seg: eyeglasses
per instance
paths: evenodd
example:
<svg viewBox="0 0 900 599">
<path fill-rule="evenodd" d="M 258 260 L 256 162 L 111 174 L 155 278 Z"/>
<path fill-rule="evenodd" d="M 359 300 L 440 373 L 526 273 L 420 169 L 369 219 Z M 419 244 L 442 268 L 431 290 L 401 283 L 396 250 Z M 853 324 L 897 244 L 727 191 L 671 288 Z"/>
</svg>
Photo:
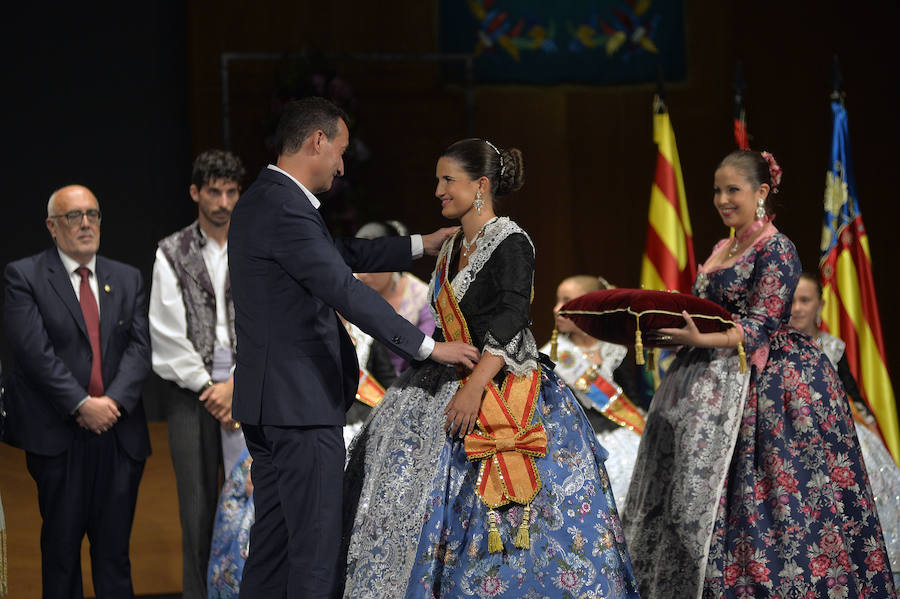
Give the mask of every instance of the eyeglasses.
<svg viewBox="0 0 900 599">
<path fill-rule="evenodd" d="M 59 215 L 51 215 L 50 218 L 65 218 L 68 226 L 72 227 L 80 225 L 84 217 L 86 216 L 90 224 L 99 224 L 101 220 L 101 210 L 93 209 L 88 210 L 75 210 Z"/>
</svg>

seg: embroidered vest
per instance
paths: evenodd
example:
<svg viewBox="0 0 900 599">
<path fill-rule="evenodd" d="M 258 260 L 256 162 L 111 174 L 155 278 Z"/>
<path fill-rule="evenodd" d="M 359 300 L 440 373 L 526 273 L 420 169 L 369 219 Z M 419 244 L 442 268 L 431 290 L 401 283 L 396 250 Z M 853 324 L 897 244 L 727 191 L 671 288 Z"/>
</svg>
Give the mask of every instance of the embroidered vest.
<svg viewBox="0 0 900 599">
<path fill-rule="evenodd" d="M 215 332 L 217 317 L 216 295 L 201 251 L 201 243 L 203 237 L 199 229 L 199 225 L 196 221 L 187 227 L 173 234 L 159 242 L 159 247 L 169 262 L 177 278 L 185 307 L 187 327 L 187 337 L 201 357 L 208 371 L 212 372 L 213 353 L 216 339 Z M 234 329 L 234 312 L 230 287 L 230 277 L 226 274 L 225 287 L 226 310 L 231 351 L 236 353 L 236 345 Z"/>
</svg>

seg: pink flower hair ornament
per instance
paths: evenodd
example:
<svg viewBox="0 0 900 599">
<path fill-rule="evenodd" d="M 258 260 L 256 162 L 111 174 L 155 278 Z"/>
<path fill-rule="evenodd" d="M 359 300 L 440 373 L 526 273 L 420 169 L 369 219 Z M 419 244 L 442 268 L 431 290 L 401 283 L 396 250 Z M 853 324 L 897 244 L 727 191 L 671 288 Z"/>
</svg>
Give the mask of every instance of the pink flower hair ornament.
<svg viewBox="0 0 900 599">
<path fill-rule="evenodd" d="M 772 193 L 778 193 L 778 192 L 782 178 L 783 171 L 776 161 L 775 157 L 770 153 L 766 151 L 762 151 L 761 154 L 766 161 L 768 165 L 770 176 Z"/>
</svg>

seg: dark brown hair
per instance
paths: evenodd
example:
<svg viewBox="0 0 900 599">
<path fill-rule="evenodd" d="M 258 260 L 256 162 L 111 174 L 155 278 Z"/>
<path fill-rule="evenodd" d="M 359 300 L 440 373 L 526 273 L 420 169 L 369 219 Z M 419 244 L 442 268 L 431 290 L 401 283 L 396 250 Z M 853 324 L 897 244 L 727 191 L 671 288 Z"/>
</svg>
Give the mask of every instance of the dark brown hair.
<svg viewBox="0 0 900 599">
<path fill-rule="evenodd" d="M 818 297 L 821 299 L 823 296 L 823 288 L 821 283 L 818 277 L 811 273 L 806 271 L 804 271 L 799 274 L 798 283 L 800 279 L 805 279 L 810 281 L 814 283 L 817 289 Z"/>
<path fill-rule="evenodd" d="M 245 174 L 245 170 L 241 161 L 236 155 L 223 150 L 213 149 L 204 152 L 198 155 L 193 164 L 191 181 L 199 190 L 205 185 L 220 179 L 236 182 L 240 185 Z"/>
<path fill-rule="evenodd" d="M 349 126 L 349 118 L 344 111 L 325 98 L 317 97 L 308 97 L 286 103 L 276 129 L 274 143 L 274 149 L 277 154 L 292 154 L 298 151 L 306 139 L 317 130 L 322 130 L 331 141 L 340 132 L 338 120 L 343 120 L 345 125 Z"/>
<path fill-rule="evenodd" d="M 463 170 L 474 180 L 483 176 L 488 178 L 491 184 L 491 192 L 494 197 L 504 196 L 520 189 L 524 183 L 524 166 L 522 153 L 518 148 L 501 149 L 482 139 L 476 138 L 470 138 L 455 142 L 444 151 L 441 157 L 452 158 L 458 162 Z"/>
</svg>

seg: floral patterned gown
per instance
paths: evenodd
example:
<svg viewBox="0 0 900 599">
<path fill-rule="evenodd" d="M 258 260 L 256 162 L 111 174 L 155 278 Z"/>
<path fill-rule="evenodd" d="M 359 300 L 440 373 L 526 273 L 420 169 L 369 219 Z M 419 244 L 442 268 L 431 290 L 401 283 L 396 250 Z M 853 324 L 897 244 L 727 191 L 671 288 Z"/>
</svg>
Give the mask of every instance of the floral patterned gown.
<svg viewBox="0 0 900 599">
<path fill-rule="evenodd" d="M 724 597 L 747 598 L 890 598 L 895 594 L 881 529 L 844 391 L 831 363 L 808 336 L 788 326 L 792 298 L 801 267 L 792 242 L 769 224 L 757 241 L 730 267 L 701 270 L 693 291 L 729 309 L 742 329 L 751 372 L 740 375 L 735 349 L 682 348 L 652 402 L 622 517 L 642 595 L 659 598 Z M 724 239 L 712 254 L 724 249 Z"/>
<path fill-rule="evenodd" d="M 520 549 L 512 543 L 525 511 L 516 503 L 499 509 L 499 529 L 504 546 L 502 552 L 488 552 L 488 509 L 475 492 L 478 476 L 477 464 L 467 461 L 462 440 L 447 436 L 443 411 L 460 386 L 456 369 L 429 361 L 409 369 L 393 384 L 351 445 L 345 477 L 345 539 L 347 562 L 345 598 L 515 597 L 526 598 L 637 597 L 636 586 L 610 484 L 602 463 L 606 455 L 576 399 L 540 358 L 528 322 L 533 271 L 533 248 L 527 235 L 509 219 L 501 218 L 488 225 L 466 267 L 452 277 L 452 286 L 472 336 L 485 351 L 504 357 L 506 364 L 499 377 L 510 371 L 519 374 L 540 368 L 540 393 L 535 416 L 544 426 L 548 439 L 546 457 L 536 459 L 541 487 L 530 507 L 530 548 Z M 443 253 L 459 250 L 458 236 L 446 244 Z M 435 297 L 433 278 L 429 296 Z"/>
<path fill-rule="evenodd" d="M 249 552 L 249 533 L 255 519 L 255 512 L 250 475 L 252 460 L 249 450 L 245 447 L 225 481 L 220 495 L 216 514 L 207 575 L 208 599 L 238 599 L 240 586 L 244 564 Z"/>
</svg>

